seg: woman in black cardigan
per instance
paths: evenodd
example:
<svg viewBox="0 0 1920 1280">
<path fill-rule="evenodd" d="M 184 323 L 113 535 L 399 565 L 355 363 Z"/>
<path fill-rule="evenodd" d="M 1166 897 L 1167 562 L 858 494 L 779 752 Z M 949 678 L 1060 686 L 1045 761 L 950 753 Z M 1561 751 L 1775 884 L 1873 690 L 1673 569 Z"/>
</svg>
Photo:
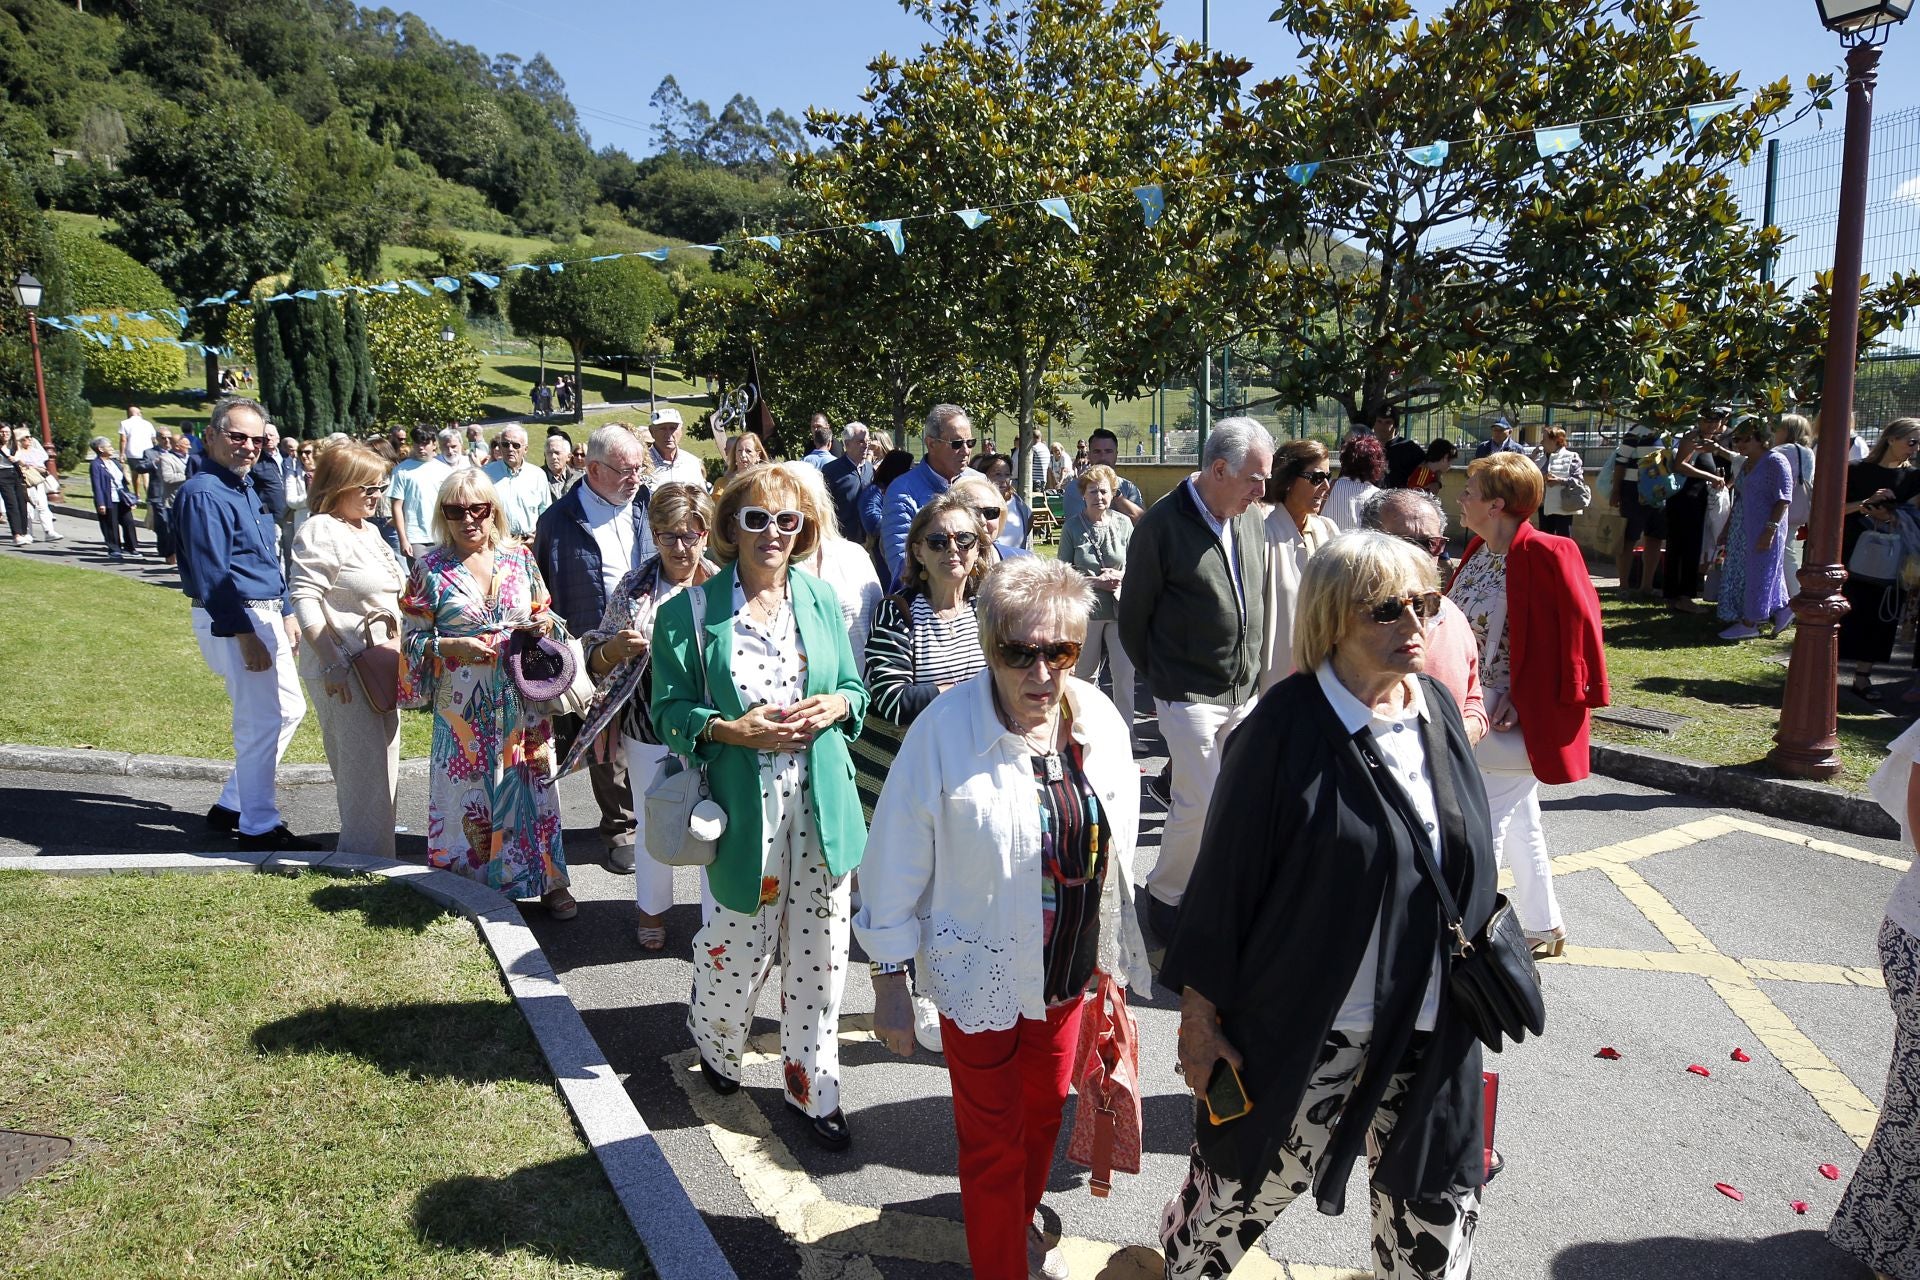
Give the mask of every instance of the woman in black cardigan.
<svg viewBox="0 0 1920 1280">
<path fill-rule="evenodd" d="M 1322 1213 L 1342 1213 L 1348 1176 L 1371 1127 L 1382 1147 L 1372 1174 L 1376 1263 L 1383 1275 L 1456 1280 L 1468 1274 L 1483 1169 L 1481 1046 L 1446 998 L 1447 952 L 1438 894 L 1422 871 L 1415 840 L 1427 842 L 1462 912 L 1467 935 L 1476 936 L 1492 912 L 1497 880 L 1484 794 L 1460 714 L 1444 687 L 1423 675 L 1426 627 L 1440 606 L 1432 561 L 1398 539 L 1362 532 L 1334 540 L 1308 561 L 1301 580 L 1295 674 L 1272 689 L 1228 743 L 1201 851 L 1160 979 L 1183 994 L 1179 1065 L 1199 1098 L 1189 1173 L 1164 1214 L 1161 1233 L 1170 1278 L 1226 1275 L 1280 1212 L 1311 1185 Z M 1244 1118 L 1213 1125 L 1204 1094 L 1222 1058 L 1237 1070 L 1254 1108 Z"/>
</svg>

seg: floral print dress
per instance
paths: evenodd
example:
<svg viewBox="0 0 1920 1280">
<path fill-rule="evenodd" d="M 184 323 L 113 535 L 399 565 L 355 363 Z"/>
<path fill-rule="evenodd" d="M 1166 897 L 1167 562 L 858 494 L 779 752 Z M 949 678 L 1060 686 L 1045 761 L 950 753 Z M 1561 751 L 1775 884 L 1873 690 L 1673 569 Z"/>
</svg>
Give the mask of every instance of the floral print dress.
<svg viewBox="0 0 1920 1280">
<path fill-rule="evenodd" d="M 428 838 L 430 866 L 463 874 L 515 898 L 537 898 L 570 883 L 562 852 L 562 825 L 557 794 L 551 782 L 554 761 L 550 720 L 524 704 L 502 661 L 470 663 L 437 654 L 436 639 L 483 636 L 503 655 L 509 634 L 548 610 L 548 599 L 530 552 L 522 546 L 496 548 L 492 599 L 452 549 L 435 548 L 418 560 L 401 603 L 405 660 L 401 697 L 410 704 L 427 695 L 434 712 Z"/>
</svg>

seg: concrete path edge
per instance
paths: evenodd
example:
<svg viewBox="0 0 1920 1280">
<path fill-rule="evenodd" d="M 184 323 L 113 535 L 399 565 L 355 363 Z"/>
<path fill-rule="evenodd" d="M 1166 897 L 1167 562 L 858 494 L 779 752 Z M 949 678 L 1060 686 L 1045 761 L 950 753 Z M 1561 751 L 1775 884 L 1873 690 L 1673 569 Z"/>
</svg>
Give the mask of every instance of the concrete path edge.
<svg viewBox="0 0 1920 1280">
<path fill-rule="evenodd" d="M 138 754 L 106 750 L 0 743 L 0 770 L 142 777 L 202 781 L 224 781 L 233 768 L 231 762 L 199 758 Z M 281 786 L 328 785 L 334 780 L 327 765 L 281 765 L 276 778 Z M 425 758 L 410 758 L 399 762 L 399 777 L 414 780 L 428 776 L 430 761 Z"/>
<path fill-rule="evenodd" d="M 558 1088 L 586 1141 L 593 1149 L 660 1280 L 739 1280 L 736 1274 L 512 901 L 484 886 L 451 873 L 398 861 L 349 853 L 206 853 L 187 853 L 0 857 L 0 869 L 67 875 L 251 872 L 286 874 L 322 869 L 382 877 L 402 883 L 474 923 L 550 1066 Z M 78 752 L 87 757 L 112 753 Z"/>
<path fill-rule="evenodd" d="M 1829 827 L 1861 836 L 1898 839 L 1899 826 L 1870 796 L 1849 794 L 1821 783 L 1773 777 L 1740 767 L 1712 765 L 1640 749 L 1592 742 L 1589 755 L 1594 773 L 1670 792 L 1684 793 L 1787 820 Z"/>
</svg>

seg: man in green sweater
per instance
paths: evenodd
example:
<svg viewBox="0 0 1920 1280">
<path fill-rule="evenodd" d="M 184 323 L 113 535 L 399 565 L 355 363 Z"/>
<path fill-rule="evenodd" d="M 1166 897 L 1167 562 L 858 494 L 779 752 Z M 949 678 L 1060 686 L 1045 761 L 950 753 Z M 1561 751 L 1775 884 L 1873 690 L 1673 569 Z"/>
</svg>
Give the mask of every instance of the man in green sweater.
<svg viewBox="0 0 1920 1280">
<path fill-rule="evenodd" d="M 1155 869 L 1149 877 L 1149 925 L 1166 941 L 1197 855 L 1224 740 L 1252 709 L 1261 665 L 1267 570 L 1261 512 L 1251 509 L 1262 496 L 1275 453 L 1271 435 L 1253 418 L 1234 416 L 1213 424 L 1197 471 L 1159 501 L 1140 520 L 1132 536 L 1119 602 L 1119 632 L 1124 649 L 1147 678 L 1171 761 L 1172 792 Z"/>
</svg>

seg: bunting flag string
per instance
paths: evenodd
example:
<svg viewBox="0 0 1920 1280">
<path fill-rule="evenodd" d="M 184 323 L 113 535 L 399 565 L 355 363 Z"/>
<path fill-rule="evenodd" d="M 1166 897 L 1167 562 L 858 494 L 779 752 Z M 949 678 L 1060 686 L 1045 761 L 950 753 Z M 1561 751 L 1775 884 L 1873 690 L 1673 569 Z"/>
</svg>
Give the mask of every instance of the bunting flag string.
<svg viewBox="0 0 1920 1280">
<path fill-rule="evenodd" d="M 242 307 L 374 293 L 395 297 L 405 290 L 422 297 L 456 293 L 469 283 L 490 290 L 500 287 L 505 276 L 524 271 L 563 274 L 569 261 L 515 262 L 494 273 L 474 269 L 461 276 L 435 275 L 427 281 L 400 279 L 317 290 L 280 291 L 260 299 L 242 298 L 238 288 L 207 296 L 194 303 L 151 311 L 39 316 L 40 323 L 111 347 L 113 338 L 88 326 L 102 324 L 117 331 L 122 318 L 147 322 L 163 317 L 186 329 L 193 310 L 225 306 Z M 1293 163 L 1279 168 L 1224 175 L 1234 179 L 1257 179 L 1278 171 L 1298 188 L 1306 188 L 1327 165 L 1358 165 L 1401 158 L 1428 169 L 1444 168 L 1454 144 L 1474 146 L 1529 136 L 1542 163 L 1568 156 L 1588 145 L 1582 127 L 1644 115 L 1684 114 L 1689 135 L 1697 139 L 1713 120 L 1741 106 L 1741 97 L 1704 103 L 1617 114 L 1574 123 L 1503 132 L 1357 155 Z M 972 206 L 741 237 L 684 246 L 685 250 L 717 254 L 733 246 L 757 244 L 778 254 L 787 238 L 862 228 L 885 237 L 897 256 L 906 252 L 905 222 L 955 216 L 970 231 L 978 229 L 1006 210 L 1033 207 L 1080 235 L 1082 231 L 1066 196 L 1050 196 L 985 206 Z M 1153 228 L 1164 215 L 1167 197 L 1161 183 L 1131 183 L 1073 193 L 1077 199 L 1100 199 L 1126 191 L 1137 201 L 1143 228 Z M 576 266 L 634 257 L 665 264 L 673 246 L 660 246 L 652 249 L 600 254 L 571 260 Z M 172 345 L 199 352 L 229 353 L 197 342 L 159 337 L 141 337 L 140 342 Z"/>
</svg>

